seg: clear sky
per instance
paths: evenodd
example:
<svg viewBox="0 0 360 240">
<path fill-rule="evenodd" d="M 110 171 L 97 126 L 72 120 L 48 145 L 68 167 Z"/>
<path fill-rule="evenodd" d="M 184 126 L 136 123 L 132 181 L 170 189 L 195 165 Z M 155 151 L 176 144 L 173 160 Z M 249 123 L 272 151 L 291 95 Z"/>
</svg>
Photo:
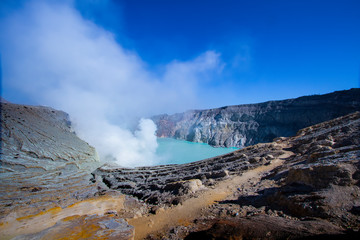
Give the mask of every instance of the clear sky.
<svg viewBox="0 0 360 240">
<path fill-rule="evenodd" d="M 197 101 L 183 107 L 196 108 L 204 108 L 246 103 L 251 103 L 296 97 L 304 95 L 328 93 L 332 91 L 359 87 L 360 57 L 360 0 L 253 0 L 249 1 L 233 0 L 170 0 L 104 0 L 79 1 L 65 1 L 86 20 L 111 33 L 119 45 L 138 56 L 141 60 L 144 68 L 153 75 L 161 75 L 168 64 L 175 61 L 186 62 L 195 59 L 208 51 L 218 54 L 216 58 L 221 63 L 217 71 L 205 75 L 210 79 L 196 83 Z M 16 102 L 27 101 L 31 103 L 40 102 L 11 84 L 4 73 L 2 95 L 12 101 Z M 1 15 L 3 20 L 25 6 L 27 1 L 10 1 L 2 1 Z M 5 55 L 2 59 L 4 68 L 7 60 Z M 45 1 L 49 2 L 65 2 L 63 1 Z"/>
</svg>

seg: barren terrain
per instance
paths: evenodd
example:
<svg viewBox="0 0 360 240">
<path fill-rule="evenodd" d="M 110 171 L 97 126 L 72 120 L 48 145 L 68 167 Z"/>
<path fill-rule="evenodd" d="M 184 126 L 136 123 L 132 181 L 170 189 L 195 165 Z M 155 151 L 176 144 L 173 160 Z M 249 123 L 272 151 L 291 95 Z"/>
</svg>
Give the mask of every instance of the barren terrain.
<svg viewBox="0 0 360 240">
<path fill-rule="evenodd" d="M 78 138 L 67 124 L 66 114 L 52 109 L 2 103 L 2 132 L 0 202 L 1 206 L 0 225 L 0 239 L 255 239 L 304 239 L 359 238 L 360 216 L 360 112 L 351 114 L 299 130 L 294 137 L 274 139 L 272 143 L 261 143 L 216 157 L 186 164 L 131 168 L 126 168 L 110 165 L 98 167 L 97 156 L 93 148 Z"/>
</svg>

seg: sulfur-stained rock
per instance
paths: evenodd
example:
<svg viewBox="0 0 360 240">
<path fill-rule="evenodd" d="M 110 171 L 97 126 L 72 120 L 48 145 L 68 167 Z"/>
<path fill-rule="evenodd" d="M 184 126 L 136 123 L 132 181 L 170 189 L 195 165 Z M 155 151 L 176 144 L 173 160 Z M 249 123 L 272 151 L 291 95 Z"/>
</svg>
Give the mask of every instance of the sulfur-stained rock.
<svg viewBox="0 0 360 240">
<path fill-rule="evenodd" d="M 135 230 L 122 219 L 127 218 L 143 235 L 163 224 L 165 228 L 151 234 L 147 239 L 198 239 L 202 237 L 227 239 L 244 238 L 278 239 L 299 238 L 319 239 L 350 237 L 357 240 L 360 220 L 360 112 L 358 112 L 299 130 L 296 136 L 281 139 L 271 143 L 262 143 L 219 156 L 187 164 L 129 168 L 107 165 L 98 168 L 89 175 L 89 170 L 97 164 L 94 149 L 76 137 L 66 121 L 66 114 L 42 107 L 23 110 L 20 105 L 8 104 L 2 116 L 9 120 L 3 121 L 1 164 L 0 201 L 2 213 L 0 221 L 0 233 L 8 238 L 21 234 L 17 239 L 133 239 Z M 182 221 L 172 221 L 173 226 L 162 217 L 168 214 L 184 215 Z M 231 119 L 250 120 L 251 116 L 242 117 L 234 115 Z M 220 120 L 226 116 L 222 113 L 215 118 Z M 35 231 L 31 224 L 42 227 Z M 45 136 L 48 142 L 42 141 Z M 7 184 L 10 190 L 6 192 Z"/>
<path fill-rule="evenodd" d="M 28 106 L 1 102 L 1 148 L 0 171 L 0 218 L 20 207 L 22 212 L 27 207 L 26 214 L 31 214 L 56 206 L 66 206 L 86 197 L 94 195 L 97 191 L 97 185 L 89 181 L 91 177 L 91 172 L 100 165 L 96 150 L 78 137 L 73 130 L 68 115 L 61 111 L 46 107 Z"/>
<path fill-rule="evenodd" d="M 135 235 L 134 227 L 130 226 L 127 222 L 122 219 L 109 217 L 107 216 L 92 215 L 88 216 L 85 215 L 81 216 L 74 216 L 63 219 L 54 226 L 37 233 L 17 236 L 12 240 L 39 240 L 74 239 L 111 240 L 130 240 L 134 239 L 134 233 Z"/>
</svg>

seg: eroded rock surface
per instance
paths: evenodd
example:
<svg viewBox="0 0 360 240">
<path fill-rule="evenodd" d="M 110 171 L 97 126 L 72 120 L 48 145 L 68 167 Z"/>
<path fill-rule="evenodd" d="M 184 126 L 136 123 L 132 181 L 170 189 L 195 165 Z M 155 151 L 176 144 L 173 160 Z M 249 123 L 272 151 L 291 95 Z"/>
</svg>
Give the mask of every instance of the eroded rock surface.
<svg viewBox="0 0 360 240">
<path fill-rule="evenodd" d="M 17 207 L 28 207 L 29 211 L 37 209 L 45 209 L 59 204 L 63 206 L 74 203 L 77 199 L 92 195 L 96 192 L 96 186 L 89 181 L 92 175 L 88 174 L 100 164 L 95 149 L 85 142 L 77 137 L 73 131 L 67 114 L 50 108 L 20 105 L 1 102 L 1 141 L 0 192 L 0 214 L 3 215 Z"/>
<path fill-rule="evenodd" d="M 108 165 L 104 165 L 96 169 L 98 163 L 95 150 L 77 137 L 71 128 L 66 114 L 49 108 L 17 105 L 9 103 L 2 103 L 2 116 L 0 184 L 0 239 L 85 239 L 211 239 L 315 239 L 358 238 L 360 225 L 360 112 L 355 113 L 302 129 L 293 137 L 276 139 L 272 142 L 254 145 L 221 156 L 186 164 L 131 168 L 124 168 Z"/>
<path fill-rule="evenodd" d="M 93 173 L 95 177 L 102 179 L 108 188 L 136 197 L 153 207 L 148 211 L 155 216 L 143 216 L 143 220 L 131 221 L 137 228 L 147 229 L 149 239 L 175 239 L 251 239 L 255 238 L 268 239 L 291 239 L 302 238 L 315 239 L 340 238 L 353 238 L 359 236 L 360 218 L 360 176 L 360 115 L 358 112 L 300 130 L 296 136 L 288 138 L 278 138 L 275 142 L 255 145 L 227 154 L 213 158 L 188 164 L 147 167 L 131 169 L 108 167 L 101 167 Z M 135 238 L 140 239 L 147 234 L 142 233 Z M 160 220 L 167 217 L 168 224 Z M 154 226 L 164 225 L 162 230 Z M 214 204 L 209 199 L 217 200 Z"/>
<path fill-rule="evenodd" d="M 256 239 L 356 239 L 360 237 L 360 180 L 359 176 L 360 166 L 360 114 L 356 113 L 300 130 L 296 136 L 288 139 L 278 139 L 279 144 L 284 143 L 288 146 L 286 150 L 295 153 L 285 160 L 284 164 L 261 176 L 258 180 L 242 183 L 236 191 L 226 199 L 210 207 L 189 227 L 177 227 L 169 232 L 170 239 L 184 238 L 189 239 Z M 151 238 L 156 239 L 156 234 Z"/>
<path fill-rule="evenodd" d="M 280 146 L 275 143 L 261 144 L 227 154 L 204 160 L 186 164 L 176 165 L 168 165 L 149 167 L 140 167 L 131 169 L 125 168 L 110 167 L 106 165 L 97 169 L 93 174 L 95 178 L 101 179 L 109 189 L 115 190 L 128 195 L 136 197 L 150 204 L 172 204 L 176 205 L 180 203 L 191 194 L 197 191 L 213 185 L 217 182 L 233 175 L 238 175 L 248 170 L 263 165 L 269 164 L 271 160 L 283 153 Z"/>
<path fill-rule="evenodd" d="M 125 220 L 117 218 L 113 218 L 116 216 L 110 214 L 110 215 L 101 216 L 97 215 L 85 215 L 81 216 L 69 217 L 63 219 L 58 222 L 53 226 L 47 229 L 37 233 L 25 235 L 17 236 L 12 240 L 25 240 L 48 239 L 96 239 L 103 240 L 101 239 L 114 240 L 128 240 L 133 239 L 134 233 L 134 227 L 130 226 Z"/>
<path fill-rule="evenodd" d="M 158 128 L 157 135 L 160 137 L 168 137 L 190 141 L 207 143 L 212 146 L 229 147 L 243 147 L 265 142 L 270 142 L 277 137 L 286 137 L 295 135 L 298 130 L 318 123 L 326 121 L 360 110 L 360 89 L 357 88 L 323 95 L 307 96 L 298 98 L 279 101 L 271 101 L 263 103 L 232 106 L 206 110 L 193 110 L 172 115 L 161 115 L 152 117 Z"/>
</svg>

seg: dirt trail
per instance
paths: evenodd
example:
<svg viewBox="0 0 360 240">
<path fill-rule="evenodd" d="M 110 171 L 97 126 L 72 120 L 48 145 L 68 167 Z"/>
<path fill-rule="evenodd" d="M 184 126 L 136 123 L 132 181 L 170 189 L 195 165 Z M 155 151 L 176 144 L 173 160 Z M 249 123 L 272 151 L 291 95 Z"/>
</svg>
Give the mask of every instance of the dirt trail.
<svg viewBox="0 0 360 240">
<path fill-rule="evenodd" d="M 197 197 L 187 199 L 182 204 L 175 207 L 160 211 L 155 215 L 147 215 L 127 220 L 129 224 L 135 227 L 135 239 L 142 239 L 151 233 L 159 232 L 173 226 L 182 225 L 186 226 L 191 223 L 194 219 L 200 215 L 202 210 L 215 202 L 224 200 L 235 191 L 239 186 L 253 184 L 259 181 L 263 173 L 270 171 L 276 167 L 282 165 L 285 159 L 294 153 L 286 152 L 278 158 L 272 161 L 270 165 L 259 167 L 248 171 L 239 176 L 233 176 L 217 184 L 214 189 L 210 188 L 201 193 Z M 0 222 L 0 231 L 1 235 L 0 239 L 9 239 L 15 236 L 25 234 L 35 233 L 52 226 L 58 221 L 67 217 L 76 215 L 81 216 L 86 215 L 97 214 L 101 215 L 110 210 L 120 211 L 123 207 L 124 200 L 124 196 L 104 196 L 82 201 L 63 209 L 59 207 L 48 210 L 35 215 L 20 217 L 15 213 L 8 216 Z"/>
<path fill-rule="evenodd" d="M 272 161 L 270 165 L 259 167 L 246 172 L 239 176 L 235 176 L 221 182 L 213 189 L 209 189 L 202 193 L 196 198 L 192 198 L 188 199 L 178 206 L 161 211 L 154 215 L 143 216 L 138 218 L 131 219 L 127 222 L 135 228 L 135 239 L 143 239 L 151 233 L 155 233 L 172 226 L 181 225 L 185 226 L 191 223 L 201 212 L 204 208 L 218 201 L 224 200 L 237 189 L 240 185 L 250 181 L 251 184 L 260 181 L 261 175 L 283 164 L 284 159 L 292 155 L 293 153 L 287 151 L 278 158 Z"/>
</svg>

